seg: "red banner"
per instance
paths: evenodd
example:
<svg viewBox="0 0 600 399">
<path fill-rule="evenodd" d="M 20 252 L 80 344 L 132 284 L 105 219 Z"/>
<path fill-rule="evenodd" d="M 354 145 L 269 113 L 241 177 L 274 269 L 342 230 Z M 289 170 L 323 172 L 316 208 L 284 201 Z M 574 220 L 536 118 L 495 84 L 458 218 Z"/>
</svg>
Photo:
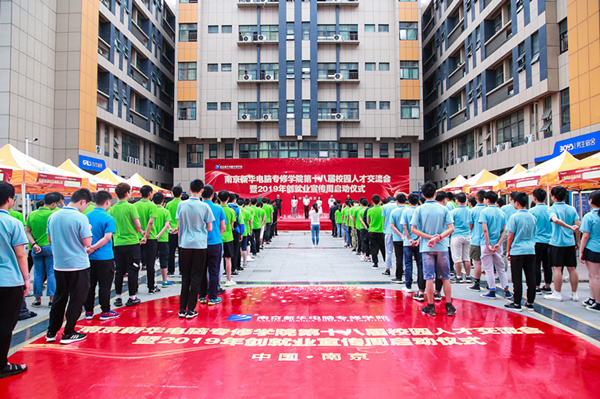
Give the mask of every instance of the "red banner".
<svg viewBox="0 0 600 399">
<path fill-rule="evenodd" d="M 591 181 L 596 181 L 600 180 L 600 166 L 594 166 L 585 168 L 559 172 L 559 177 L 561 182 L 570 183 L 576 182 Z"/>
<path fill-rule="evenodd" d="M 267 197 L 274 200 L 278 193 L 283 201 L 282 211 L 289 214 L 293 195 L 299 200 L 298 209 L 302 208 L 302 198 L 307 195 L 312 203 L 321 198 L 324 212 L 328 212 L 328 199 L 333 195 L 335 199 L 343 200 L 348 197 L 358 200 L 361 196 L 370 200 L 375 193 L 385 197 L 402 192 L 409 193 L 409 159 L 403 159 L 298 159 L 210 159 L 205 161 L 205 174 L 206 184 L 212 185 L 215 190 L 228 190 L 246 198 L 259 197 Z"/>
<path fill-rule="evenodd" d="M 0 181 L 4 181 L 10 183 L 11 183 L 13 170 L 12 169 L 8 169 L 0 168 Z"/>
<path fill-rule="evenodd" d="M 59 176 L 50 174 L 38 173 L 37 178 L 37 182 L 40 186 L 49 187 L 62 187 L 72 189 L 78 189 L 82 187 L 82 179 L 80 178 Z"/>
</svg>

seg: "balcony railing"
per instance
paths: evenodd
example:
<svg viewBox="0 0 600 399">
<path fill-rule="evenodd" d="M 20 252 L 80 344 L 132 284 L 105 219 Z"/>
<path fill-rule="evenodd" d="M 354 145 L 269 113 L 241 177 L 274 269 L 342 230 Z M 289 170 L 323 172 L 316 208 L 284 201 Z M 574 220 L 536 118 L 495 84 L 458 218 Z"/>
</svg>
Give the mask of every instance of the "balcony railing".
<svg viewBox="0 0 600 399">
<path fill-rule="evenodd" d="M 317 118 L 319 122 L 360 122 L 359 115 L 358 111 L 342 111 L 338 113 L 332 112 L 319 112 Z"/>
<path fill-rule="evenodd" d="M 108 111 L 109 107 L 109 95 L 108 95 L 100 90 L 97 90 L 97 107 L 101 108 L 107 111 Z"/>
<path fill-rule="evenodd" d="M 131 67 L 130 72 L 131 70 L 131 75 L 135 81 L 142 85 L 142 86 L 146 87 L 148 82 L 148 77 L 144 74 L 136 67 L 132 64 Z"/>
<path fill-rule="evenodd" d="M 130 109 L 130 122 L 139 127 L 145 130 L 147 129 L 147 125 L 148 119 L 143 115 L 139 113 L 133 109 Z"/>
<path fill-rule="evenodd" d="M 358 33 L 352 32 L 348 34 L 333 34 L 325 36 L 318 36 L 317 39 L 318 43 L 325 44 L 351 44 L 355 45 L 360 43 Z"/>
<path fill-rule="evenodd" d="M 509 20 L 505 25 L 488 40 L 487 40 L 485 44 L 486 58 L 488 57 L 501 47 L 506 41 L 512 37 L 512 22 Z"/>
<path fill-rule="evenodd" d="M 450 129 L 454 128 L 465 122 L 467 120 L 466 115 L 466 108 L 463 108 L 450 117 Z"/>
<path fill-rule="evenodd" d="M 278 6 L 279 4 L 279 0 L 238 0 L 237 3 L 239 7 L 250 6 L 264 5 L 265 6 Z"/>
<path fill-rule="evenodd" d="M 509 98 L 514 94 L 513 85 L 513 80 L 512 78 L 490 91 L 487 95 L 487 108 L 490 109 L 495 106 L 501 103 Z"/>
<path fill-rule="evenodd" d="M 132 32 L 135 37 L 142 43 L 143 43 L 146 47 L 149 41 L 149 36 L 143 31 L 141 27 L 139 27 L 133 20 L 131 24 L 132 26 Z"/>
<path fill-rule="evenodd" d="M 98 37 L 98 53 L 104 57 L 104 58 L 109 59 L 110 57 L 110 51 L 111 47 L 105 40 L 100 37 Z"/>
<path fill-rule="evenodd" d="M 450 33 L 448 37 L 448 45 L 451 46 L 463 32 L 464 30 L 464 19 L 461 19 Z"/>
<path fill-rule="evenodd" d="M 169 37 L 174 41 L 175 41 L 175 32 L 174 27 L 171 26 L 169 22 L 165 19 L 163 19 L 162 24 L 163 27 L 166 31 Z"/>
<path fill-rule="evenodd" d="M 451 87 L 463 78 L 465 70 L 465 64 L 464 62 L 460 64 L 459 65 L 455 70 L 450 73 L 449 78 L 449 88 Z"/>
</svg>

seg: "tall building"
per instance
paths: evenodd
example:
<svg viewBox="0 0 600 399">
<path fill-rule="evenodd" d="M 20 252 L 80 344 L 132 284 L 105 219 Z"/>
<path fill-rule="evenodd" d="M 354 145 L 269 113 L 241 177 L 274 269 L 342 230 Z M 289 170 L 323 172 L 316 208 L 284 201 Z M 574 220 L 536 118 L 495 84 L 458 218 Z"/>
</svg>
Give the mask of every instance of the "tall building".
<svg viewBox="0 0 600 399">
<path fill-rule="evenodd" d="M 418 163 L 418 145 L 423 133 L 419 56 L 420 52 L 419 8 L 417 1 L 377 0 L 312 0 L 308 1 L 262 0 L 202 1 L 180 0 L 178 6 L 178 77 L 176 85 L 177 109 L 175 137 L 179 142 L 179 167 L 175 172 L 175 184 L 204 176 L 204 160 L 212 158 L 410 158 L 411 189 L 416 190 L 424 174 Z"/>
<path fill-rule="evenodd" d="M 28 147 L 30 155 L 50 164 L 57 165 L 70 158 L 84 169 L 94 172 L 108 166 L 122 176 L 128 177 L 137 172 L 152 182 L 169 188 L 172 184 L 177 148 L 173 140 L 175 39 L 176 16 L 162 0 L 20 0 L 4 1 L 0 2 L 0 144 L 9 143 L 24 151 L 26 137 L 40 139 Z"/>
<path fill-rule="evenodd" d="M 484 169 L 500 174 L 518 163 L 528 168 L 567 149 L 580 157 L 600 149 L 600 113 L 594 111 L 600 107 L 600 55 L 599 1 L 547 0 L 434 0 L 422 6 L 421 17 L 423 48 L 425 139 L 421 146 L 421 165 L 425 167 L 425 178 L 444 185 L 459 174 L 472 175 Z"/>
</svg>

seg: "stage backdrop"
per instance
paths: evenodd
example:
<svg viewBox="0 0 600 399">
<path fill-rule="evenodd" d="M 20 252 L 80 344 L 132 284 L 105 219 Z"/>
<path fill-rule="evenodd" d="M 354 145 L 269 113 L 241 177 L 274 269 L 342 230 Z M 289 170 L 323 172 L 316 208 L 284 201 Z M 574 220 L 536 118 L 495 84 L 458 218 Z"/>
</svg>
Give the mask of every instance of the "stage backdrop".
<svg viewBox="0 0 600 399">
<path fill-rule="evenodd" d="M 328 213 L 328 200 L 333 193 L 335 199 L 343 200 L 349 196 L 354 200 L 364 196 L 369 199 L 375 194 L 385 197 L 402 192 L 409 193 L 409 159 L 312 159 L 213 159 L 205 160 L 205 181 L 217 190 L 226 189 L 247 198 L 263 196 L 274 200 L 279 193 L 283 201 L 282 208 L 284 216 L 291 213 L 291 199 L 295 194 L 299 201 L 298 212 L 302 213 L 302 198 L 307 195 L 313 203 L 320 196 L 323 203 L 323 212 Z"/>
</svg>

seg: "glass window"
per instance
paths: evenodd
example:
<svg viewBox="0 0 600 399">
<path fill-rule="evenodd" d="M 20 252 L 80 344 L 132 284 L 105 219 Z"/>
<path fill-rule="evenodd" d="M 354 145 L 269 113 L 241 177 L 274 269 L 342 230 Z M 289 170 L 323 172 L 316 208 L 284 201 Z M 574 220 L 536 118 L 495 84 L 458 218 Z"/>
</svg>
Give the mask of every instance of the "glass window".
<svg viewBox="0 0 600 399">
<path fill-rule="evenodd" d="M 381 32 L 389 32 L 389 25 L 387 24 L 379 24 L 378 27 L 378 31 Z"/>
<path fill-rule="evenodd" d="M 221 109 L 222 111 L 226 111 L 231 110 L 231 102 L 221 102 Z"/>
<path fill-rule="evenodd" d="M 411 144 L 409 143 L 395 143 L 394 154 L 394 158 L 405 158 L 410 159 L 411 157 Z"/>
<path fill-rule="evenodd" d="M 568 51 L 568 28 L 567 19 L 565 19 L 559 23 L 559 34 L 560 48 L 560 52 L 561 54 L 567 51 Z"/>
<path fill-rule="evenodd" d="M 367 62 L 369 63 L 365 63 L 365 70 L 368 71 L 375 71 L 376 69 L 376 63 L 372 62 Z"/>
<path fill-rule="evenodd" d="M 390 101 L 380 101 L 380 110 L 389 110 L 390 108 Z"/>
<path fill-rule="evenodd" d="M 196 120 L 196 101 L 178 101 L 178 120 Z"/>
<path fill-rule="evenodd" d="M 562 126 L 565 126 L 570 125 L 570 101 L 569 90 L 568 88 L 560 92 L 561 96 L 561 122 Z"/>
<path fill-rule="evenodd" d="M 414 22 L 399 22 L 399 40 L 418 40 L 417 30 L 418 28 L 418 23 Z"/>
<path fill-rule="evenodd" d="M 523 42 L 518 45 L 517 71 L 520 72 L 525 69 L 526 54 L 525 49 L 525 43 Z"/>
<path fill-rule="evenodd" d="M 474 158 L 475 154 L 474 133 L 475 132 L 471 132 L 466 134 L 459 137 L 458 140 L 458 151 L 457 155 L 461 158 L 466 156 L 470 159 Z"/>
<path fill-rule="evenodd" d="M 196 42 L 197 40 L 197 24 L 179 24 L 179 41 L 182 42 Z"/>
<path fill-rule="evenodd" d="M 366 109 L 368 110 L 372 109 L 376 109 L 376 101 L 366 101 Z"/>
<path fill-rule="evenodd" d="M 218 158 L 218 144 L 209 144 L 209 159 L 214 159 Z"/>
<path fill-rule="evenodd" d="M 504 65 L 502 64 L 494 71 L 495 79 L 495 87 L 497 87 L 504 83 Z"/>
<path fill-rule="evenodd" d="M 339 146 L 340 154 L 340 158 L 358 158 L 358 143 L 340 143 Z"/>
<path fill-rule="evenodd" d="M 387 63 L 379 63 L 379 70 L 382 71 L 389 71 L 390 69 L 390 64 L 386 62 Z"/>
<path fill-rule="evenodd" d="M 494 34 L 498 32 L 502 27 L 502 12 L 501 12 L 494 18 L 493 19 L 493 32 Z"/>
<path fill-rule="evenodd" d="M 187 167 L 203 167 L 203 157 L 204 159 L 203 150 L 203 144 L 187 144 Z"/>
<path fill-rule="evenodd" d="M 230 25 L 223 25 L 221 29 L 221 33 L 232 33 L 232 26 Z"/>
<path fill-rule="evenodd" d="M 221 64 L 221 71 L 224 72 L 228 72 L 232 71 L 232 64 L 230 63 L 225 63 Z"/>
<path fill-rule="evenodd" d="M 181 81 L 196 81 L 197 77 L 197 66 L 196 62 L 178 62 L 178 79 Z"/>
<path fill-rule="evenodd" d="M 365 31 L 366 33 L 375 32 L 375 24 L 365 24 Z"/>
<path fill-rule="evenodd" d="M 225 144 L 225 159 L 232 159 L 233 157 L 233 144 L 229 143 L 230 144 Z"/>
<path fill-rule="evenodd" d="M 208 70 L 208 72 L 218 72 L 219 68 L 218 64 L 207 64 Z"/>
<path fill-rule="evenodd" d="M 475 31 L 476 33 L 476 49 L 479 49 L 480 47 L 481 36 L 480 31 L 480 27 L 478 26 Z"/>
<path fill-rule="evenodd" d="M 539 53 L 539 32 L 535 32 L 531 37 L 532 43 L 532 54 L 534 54 L 534 55 Z"/>
<path fill-rule="evenodd" d="M 208 102 L 207 105 L 207 110 L 210 111 L 214 111 L 218 110 L 218 103 L 214 102 Z"/>
<path fill-rule="evenodd" d="M 418 61 L 400 61 L 400 79 L 404 79 L 419 80 L 419 65 Z"/>
<path fill-rule="evenodd" d="M 365 143 L 364 146 L 364 157 L 367 158 L 373 158 L 373 143 Z"/>
<path fill-rule="evenodd" d="M 420 116 L 420 106 L 418 100 L 401 100 L 401 119 L 418 119 Z"/>
<path fill-rule="evenodd" d="M 219 29 L 218 25 L 214 26 L 209 25 L 208 28 L 208 33 L 211 34 L 215 34 L 219 33 Z"/>
<path fill-rule="evenodd" d="M 258 145 L 257 143 L 253 143 L 251 144 L 240 144 L 239 147 L 239 158 L 242 159 L 254 159 L 258 158 Z"/>
<path fill-rule="evenodd" d="M 525 144 L 524 110 L 520 110 L 501 119 L 497 120 L 497 129 L 496 144 L 500 145 L 501 144 L 510 142 L 513 147 Z"/>
<path fill-rule="evenodd" d="M 388 158 L 389 156 L 389 147 L 388 143 L 380 143 L 380 158 Z"/>
</svg>

